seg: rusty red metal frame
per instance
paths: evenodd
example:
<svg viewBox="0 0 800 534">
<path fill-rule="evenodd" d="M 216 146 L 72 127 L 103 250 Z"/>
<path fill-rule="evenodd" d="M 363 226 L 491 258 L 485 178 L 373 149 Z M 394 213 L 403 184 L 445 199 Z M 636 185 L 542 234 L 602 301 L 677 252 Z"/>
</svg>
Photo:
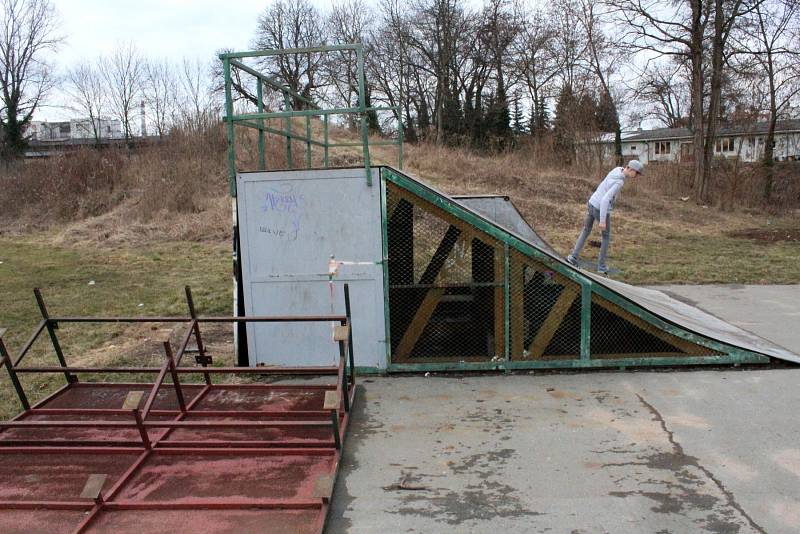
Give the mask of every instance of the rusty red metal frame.
<svg viewBox="0 0 800 534">
<path fill-rule="evenodd" d="M 193 498 L 190 502 L 162 500 L 136 500 L 121 498 L 122 492 L 148 461 L 164 456 L 330 457 L 332 469 L 326 476 L 335 479 L 351 407 L 355 397 L 355 376 L 348 288 L 345 284 L 346 315 L 308 316 L 204 317 L 197 315 L 190 288 L 185 289 L 190 314 L 186 317 L 51 317 L 38 288 L 35 294 L 43 319 L 13 360 L 3 340 L 5 330 L 0 329 L 0 364 L 6 368 L 23 410 L 10 421 L 0 423 L 0 454 L 47 455 L 138 455 L 106 491 L 98 490 L 93 499 L 0 500 L 0 510 L 81 511 L 85 513 L 71 531 L 76 533 L 89 531 L 102 513 L 123 510 L 152 511 L 206 510 L 317 510 L 312 531 L 321 533 L 332 492 L 332 483 L 316 498 L 269 498 L 257 499 Z M 239 368 L 235 367 L 209 367 L 212 361 L 202 341 L 201 324 L 211 322 L 332 322 L 346 327 L 347 336 L 336 340 L 339 351 L 338 365 L 326 367 Z M 165 361 L 160 367 L 69 367 L 56 335 L 59 323 L 137 323 L 141 322 L 184 323 L 188 326 L 174 352 L 168 340 L 163 342 Z M 270 399 L 277 393 L 288 398 L 303 396 L 315 398 L 335 390 L 336 408 L 328 404 L 314 409 L 240 409 L 226 405 L 226 409 L 200 409 L 208 395 L 222 395 L 238 391 Z M 142 407 L 122 408 L 74 407 L 47 407 L 65 396 L 100 391 L 104 388 L 114 391 L 150 387 Z M 211 377 L 222 373 L 234 375 L 309 376 L 336 376 L 334 384 L 214 384 Z M 32 406 L 19 379 L 20 373 L 63 373 L 67 384 L 45 399 Z M 47 329 L 59 366 L 20 367 L 21 362 L 36 341 Z M 151 373 L 157 375 L 152 383 L 84 383 L 79 381 L 79 375 L 104 373 Z M 252 439 L 209 438 L 208 432 L 232 431 Z M 203 374 L 205 384 L 181 384 L 180 375 Z M 164 396 L 175 395 L 177 408 L 153 408 Z M 264 439 L 258 431 L 300 433 L 281 439 Z M 107 432 L 111 439 L 88 439 L 80 437 L 80 432 Z M 195 367 L 180 366 L 186 352 L 196 352 Z M 177 430 L 190 433 L 193 439 L 169 439 Z M 63 438 L 58 434 L 63 428 L 65 432 L 76 432 L 78 437 Z M 42 431 L 48 434 L 47 440 L 38 436 Z M 193 337 L 197 348 L 188 348 Z M 163 384 L 169 374 L 171 385 Z M 330 436 L 320 438 L 320 431 Z"/>
</svg>

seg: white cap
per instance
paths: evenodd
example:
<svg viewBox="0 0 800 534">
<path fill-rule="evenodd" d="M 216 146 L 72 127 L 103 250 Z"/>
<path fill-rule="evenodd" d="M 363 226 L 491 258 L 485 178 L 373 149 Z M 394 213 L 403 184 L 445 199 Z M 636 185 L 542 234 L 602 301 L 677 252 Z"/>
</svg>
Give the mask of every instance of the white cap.
<svg viewBox="0 0 800 534">
<path fill-rule="evenodd" d="M 644 174 L 644 165 L 638 160 L 630 160 L 627 166 L 642 175 Z"/>
</svg>

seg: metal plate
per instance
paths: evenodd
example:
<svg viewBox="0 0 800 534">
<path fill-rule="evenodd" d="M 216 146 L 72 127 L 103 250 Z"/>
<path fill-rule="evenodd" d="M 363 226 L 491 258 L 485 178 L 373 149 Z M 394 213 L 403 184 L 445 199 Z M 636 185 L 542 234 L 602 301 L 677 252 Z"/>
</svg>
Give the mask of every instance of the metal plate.
<svg viewBox="0 0 800 534">
<path fill-rule="evenodd" d="M 343 313 L 343 282 L 349 282 L 353 306 L 353 332 L 355 365 L 384 368 L 386 363 L 380 201 L 380 182 L 376 168 L 372 187 L 367 187 L 363 169 L 242 173 L 238 177 L 238 202 L 245 308 L 248 315 L 326 314 Z M 251 366 L 265 361 L 274 365 L 330 365 L 338 356 L 338 347 L 333 342 L 331 325 L 248 324 L 248 348 Z M 328 263 L 332 254 L 338 263 L 331 288 Z"/>
</svg>

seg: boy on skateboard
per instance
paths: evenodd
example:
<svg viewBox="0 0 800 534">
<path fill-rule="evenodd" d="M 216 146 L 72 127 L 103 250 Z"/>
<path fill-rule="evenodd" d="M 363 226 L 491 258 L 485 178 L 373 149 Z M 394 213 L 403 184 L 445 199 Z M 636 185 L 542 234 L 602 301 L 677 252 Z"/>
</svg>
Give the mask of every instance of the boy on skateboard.
<svg viewBox="0 0 800 534">
<path fill-rule="evenodd" d="M 611 213 L 616 195 L 620 191 L 626 180 L 643 174 L 644 168 L 643 164 L 637 160 L 630 160 L 627 166 L 613 168 L 599 185 L 590 198 L 587 207 L 587 214 L 582 231 L 571 253 L 567 256 L 566 261 L 575 267 L 579 266 L 579 255 L 593 227 L 595 220 L 599 222 L 602 239 L 597 268 L 597 272 L 604 275 L 608 274 L 608 269 L 606 265 L 606 258 L 611 235 Z"/>
</svg>

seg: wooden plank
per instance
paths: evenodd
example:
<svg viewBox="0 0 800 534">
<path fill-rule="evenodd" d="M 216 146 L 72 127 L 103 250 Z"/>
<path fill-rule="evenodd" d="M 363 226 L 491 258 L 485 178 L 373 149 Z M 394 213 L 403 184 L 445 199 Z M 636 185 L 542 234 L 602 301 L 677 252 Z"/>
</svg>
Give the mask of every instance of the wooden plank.
<svg viewBox="0 0 800 534">
<path fill-rule="evenodd" d="M 336 325 L 334 328 L 334 341 L 347 341 L 349 338 L 350 330 L 349 325 Z"/>
<path fill-rule="evenodd" d="M 325 392 L 323 410 L 335 410 L 339 408 L 340 402 L 340 397 L 338 391 L 330 390 Z"/>
<path fill-rule="evenodd" d="M 393 187 L 391 190 L 392 194 L 404 199 L 421 209 L 443 220 L 459 230 L 467 237 L 471 238 L 477 238 L 488 244 L 494 244 L 497 240 L 487 234 L 479 231 L 475 228 L 464 221 L 441 209 L 433 205 L 417 196 L 399 187 Z"/>
<path fill-rule="evenodd" d="M 79 498 L 86 499 L 91 499 L 95 500 L 99 498 L 107 477 L 107 474 L 90 474 L 81 493 Z"/>
<path fill-rule="evenodd" d="M 127 394 L 124 402 L 122 408 L 126 410 L 130 410 L 137 409 L 144 395 L 144 391 L 138 390 L 140 391 L 131 391 Z"/>
<path fill-rule="evenodd" d="M 332 496 L 334 485 L 334 477 L 330 474 L 323 474 L 316 479 L 313 486 L 312 495 L 315 498 L 323 498 L 328 499 Z"/>
<path fill-rule="evenodd" d="M 563 286 L 562 291 L 538 331 L 531 345 L 529 358 L 540 358 L 551 341 L 567 314 L 579 292 L 571 285 Z"/>
<path fill-rule="evenodd" d="M 505 318 L 505 312 L 504 287 L 494 287 L 494 357 L 498 357 L 503 358 L 505 354 L 504 324 Z M 494 283 L 502 283 L 504 279 L 504 258 L 503 249 L 499 247 L 494 247 Z"/>
<path fill-rule="evenodd" d="M 592 303 L 597 304 L 612 313 L 626 320 L 642 330 L 654 336 L 688 355 L 696 354 L 700 348 L 703 352 L 709 351 L 706 348 L 662 330 L 613 303 L 603 298 L 596 295 L 592 295 Z"/>
<path fill-rule="evenodd" d="M 392 217 L 401 199 L 400 197 L 392 192 L 393 193 L 387 196 L 387 221 L 392 219 Z"/>
<path fill-rule="evenodd" d="M 525 264 L 521 260 L 522 256 L 518 253 L 512 252 L 510 259 L 510 276 L 509 280 L 510 294 L 510 319 L 511 355 L 512 360 L 524 357 L 524 268 Z"/>
<path fill-rule="evenodd" d="M 403 335 L 395 351 L 397 359 L 408 358 L 443 295 L 447 292 L 445 288 L 432 288 L 427 291 L 412 320 Z M 447 263 L 453 251 L 462 247 L 466 247 L 468 243 L 467 236 L 462 232 L 458 236 L 455 242 L 450 248 L 433 281 L 424 281 L 424 283 L 438 283 L 442 278 L 446 278 L 454 268 L 458 262 Z"/>
</svg>

